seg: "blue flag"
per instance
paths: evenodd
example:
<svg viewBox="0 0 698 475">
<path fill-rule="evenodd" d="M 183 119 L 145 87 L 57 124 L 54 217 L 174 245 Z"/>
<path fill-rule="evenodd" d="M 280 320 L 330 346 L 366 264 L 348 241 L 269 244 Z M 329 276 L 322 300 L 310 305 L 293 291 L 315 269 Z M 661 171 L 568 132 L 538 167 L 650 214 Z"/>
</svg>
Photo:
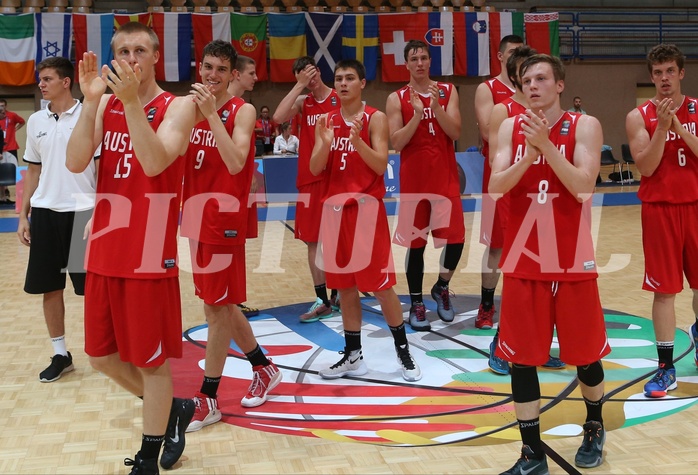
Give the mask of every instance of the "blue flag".
<svg viewBox="0 0 698 475">
<path fill-rule="evenodd" d="M 327 13 L 305 13 L 307 24 L 306 30 L 307 46 L 308 55 L 313 57 L 320 71 L 323 82 L 332 84 L 334 81 L 334 68 L 336 63 L 342 56 L 342 49 L 341 28 L 343 16 L 339 14 Z"/>
<path fill-rule="evenodd" d="M 378 15 L 372 14 L 364 15 L 344 15 L 342 26 L 342 59 L 356 59 L 362 62 L 366 69 L 366 80 L 375 80 L 377 72 L 377 63 L 379 51 Z"/>
</svg>

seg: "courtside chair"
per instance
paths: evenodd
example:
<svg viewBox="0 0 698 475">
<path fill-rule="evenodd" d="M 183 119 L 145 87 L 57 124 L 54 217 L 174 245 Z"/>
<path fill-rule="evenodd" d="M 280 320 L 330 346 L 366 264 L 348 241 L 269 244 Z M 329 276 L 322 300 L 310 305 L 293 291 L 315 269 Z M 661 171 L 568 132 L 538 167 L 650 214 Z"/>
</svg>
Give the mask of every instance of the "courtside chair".
<svg viewBox="0 0 698 475">
<path fill-rule="evenodd" d="M 620 164 L 621 178 L 622 185 L 625 181 L 623 171 L 623 167 L 625 164 L 626 172 L 628 175 L 628 183 L 633 183 L 634 179 L 629 177 L 630 165 L 634 165 L 635 163 L 633 158 L 628 144 L 621 144 L 622 158 L 623 162 Z"/>
<path fill-rule="evenodd" d="M 620 162 L 614 157 L 610 149 L 602 150 L 601 155 L 600 162 L 601 166 L 608 166 L 613 165 L 613 173 L 617 172 L 615 168 L 620 166 Z"/>
<path fill-rule="evenodd" d="M 12 186 L 16 185 L 16 165 L 13 163 L 0 163 L 0 186 Z"/>
</svg>

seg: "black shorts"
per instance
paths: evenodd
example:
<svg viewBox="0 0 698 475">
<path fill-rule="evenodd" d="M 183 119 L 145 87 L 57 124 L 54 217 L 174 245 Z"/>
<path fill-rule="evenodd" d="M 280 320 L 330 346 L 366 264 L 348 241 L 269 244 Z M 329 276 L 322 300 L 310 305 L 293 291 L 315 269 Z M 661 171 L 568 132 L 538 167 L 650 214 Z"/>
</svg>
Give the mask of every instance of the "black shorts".
<svg viewBox="0 0 698 475">
<path fill-rule="evenodd" d="M 85 271 L 84 264 L 87 241 L 82 238 L 85 226 L 92 215 L 92 210 L 79 212 L 57 212 L 47 209 L 32 207 L 30 225 L 31 240 L 29 258 L 24 289 L 28 294 L 42 294 L 58 290 L 64 289 L 66 285 L 66 273 L 69 273 L 76 295 L 84 295 Z"/>
</svg>

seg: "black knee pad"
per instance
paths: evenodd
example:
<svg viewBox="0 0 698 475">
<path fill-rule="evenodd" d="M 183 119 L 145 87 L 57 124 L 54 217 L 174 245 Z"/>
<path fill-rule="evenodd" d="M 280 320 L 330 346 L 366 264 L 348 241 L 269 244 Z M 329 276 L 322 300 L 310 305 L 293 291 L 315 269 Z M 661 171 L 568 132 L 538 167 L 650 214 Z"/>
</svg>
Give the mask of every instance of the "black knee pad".
<svg viewBox="0 0 698 475">
<path fill-rule="evenodd" d="M 514 402 L 519 403 L 523 403 L 532 402 L 540 399 L 540 388 L 536 366 L 526 366 L 513 364 L 511 370 L 511 378 L 512 394 Z"/>
<path fill-rule="evenodd" d="M 444 251 L 443 267 L 451 271 L 455 270 L 461 257 L 464 247 L 464 243 L 455 243 L 453 244 L 446 244 Z"/>
<path fill-rule="evenodd" d="M 601 383 L 604 379 L 604 371 L 600 360 L 587 366 L 577 366 L 577 373 L 579 381 L 587 386 L 592 387 L 596 386 Z"/>
</svg>

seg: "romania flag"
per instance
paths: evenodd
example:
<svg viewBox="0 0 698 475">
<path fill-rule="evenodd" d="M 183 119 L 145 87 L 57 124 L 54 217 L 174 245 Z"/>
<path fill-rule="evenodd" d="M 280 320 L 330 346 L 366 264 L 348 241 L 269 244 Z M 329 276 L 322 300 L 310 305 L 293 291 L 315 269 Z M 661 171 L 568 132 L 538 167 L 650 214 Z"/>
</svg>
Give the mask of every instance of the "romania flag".
<svg viewBox="0 0 698 475">
<path fill-rule="evenodd" d="M 291 14 L 287 13 L 268 13 L 270 55 L 270 77 L 273 82 L 296 82 L 292 69 L 292 65 L 296 58 L 307 55 L 306 34 L 306 19 L 304 13 Z"/>
</svg>

